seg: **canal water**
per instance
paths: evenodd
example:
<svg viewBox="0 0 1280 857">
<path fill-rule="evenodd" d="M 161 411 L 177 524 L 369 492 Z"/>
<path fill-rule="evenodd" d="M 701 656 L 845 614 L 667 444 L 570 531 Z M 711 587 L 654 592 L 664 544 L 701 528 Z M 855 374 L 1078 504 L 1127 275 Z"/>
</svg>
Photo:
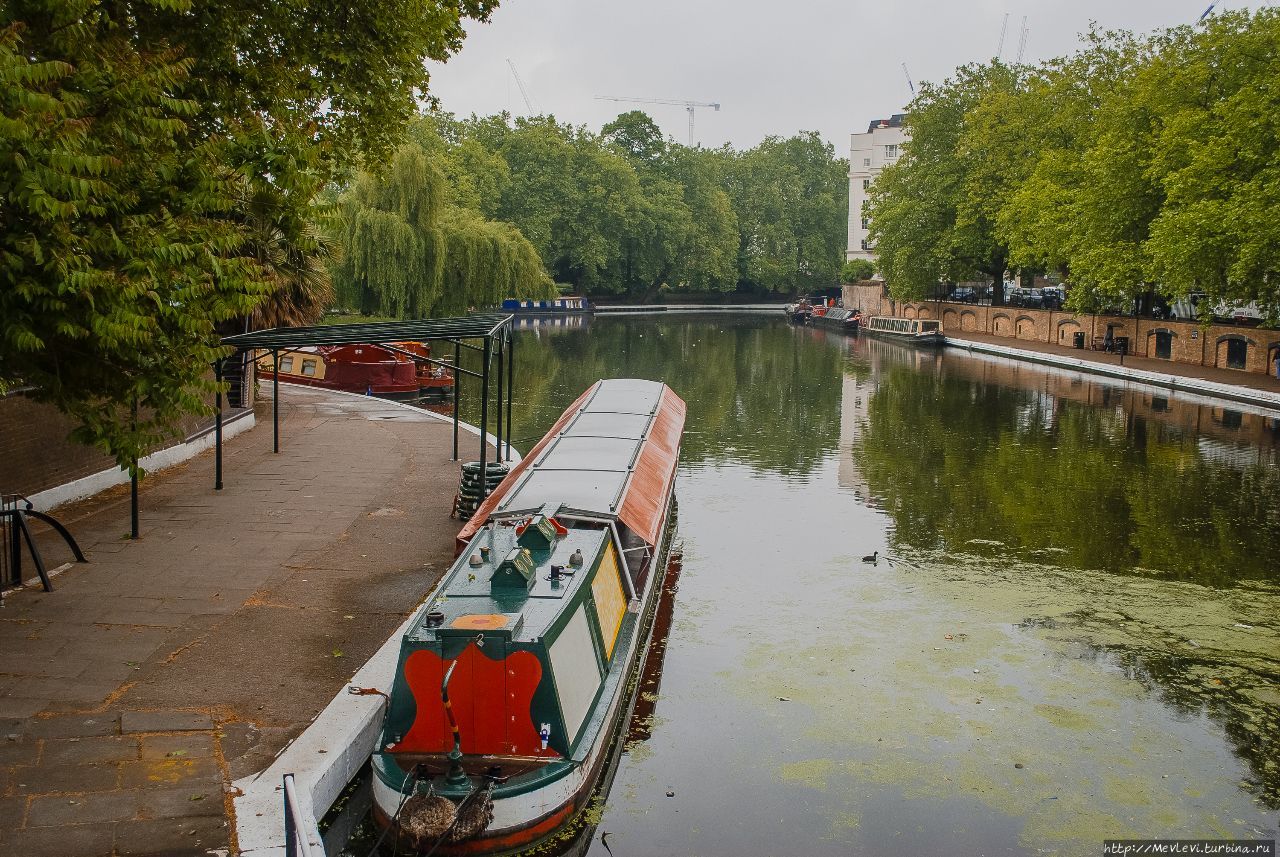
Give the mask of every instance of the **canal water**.
<svg viewBox="0 0 1280 857">
<path fill-rule="evenodd" d="M 741 855 L 1098 854 L 1107 838 L 1275 838 L 1280 792 L 1280 423 L 1272 413 L 954 350 L 936 354 L 791 325 L 773 316 L 667 315 L 598 318 L 581 327 L 537 327 L 519 332 L 514 436 L 526 450 L 581 391 L 599 377 L 641 377 L 668 382 L 689 404 L 678 486 L 684 561 L 662 677 L 646 739 L 628 745 L 590 846 L 590 855 Z"/>
</svg>

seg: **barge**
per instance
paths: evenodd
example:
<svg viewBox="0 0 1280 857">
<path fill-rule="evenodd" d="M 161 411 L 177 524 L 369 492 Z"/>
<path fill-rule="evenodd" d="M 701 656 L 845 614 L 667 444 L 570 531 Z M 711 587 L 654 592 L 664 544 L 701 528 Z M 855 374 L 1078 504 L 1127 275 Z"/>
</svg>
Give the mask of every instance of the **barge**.
<svg viewBox="0 0 1280 857">
<path fill-rule="evenodd" d="M 594 312 L 591 304 L 586 298 L 578 296 L 566 296 L 561 298 L 545 300 L 506 299 L 502 302 L 501 311 L 516 314 L 588 314 Z"/>
<path fill-rule="evenodd" d="M 930 319 L 910 319 L 880 316 L 874 316 L 864 321 L 860 328 L 861 332 L 873 337 L 901 343 L 917 347 L 941 347 L 946 343 L 939 321 Z"/>
<path fill-rule="evenodd" d="M 397 342 L 379 345 L 361 344 L 334 346 L 311 346 L 280 350 L 279 357 L 279 381 L 348 392 L 359 393 L 400 401 L 414 401 L 426 398 L 444 398 L 452 393 L 454 380 L 452 370 L 432 359 L 429 345 L 417 342 Z M 269 379 L 275 377 L 275 359 L 270 351 L 259 354 L 256 361 L 259 377 Z"/>
<path fill-rule="evenodd" d="M 575 831 L 596 788 L 609 782 L 623 743 L 664 582 L 675 525 L 675 478 L 686 406 L 665 384 L 639 380 L 604 380 L 588 389 L 490 495 L 458 536 L 459 556 L 405 633 L 379 742 L 372 758 L 375 821 L 402 852 L 444 854 L 511 854 Z"/>
<path fill-rule="evenodd" d="M 861 317 L 857 310 L 841 308 L 832 308 L 820 315 L 816 312 L 809 317 L 808 322 L 811 326 L 825 328 L 850 333 L 858 333 Z"/>
</svg>

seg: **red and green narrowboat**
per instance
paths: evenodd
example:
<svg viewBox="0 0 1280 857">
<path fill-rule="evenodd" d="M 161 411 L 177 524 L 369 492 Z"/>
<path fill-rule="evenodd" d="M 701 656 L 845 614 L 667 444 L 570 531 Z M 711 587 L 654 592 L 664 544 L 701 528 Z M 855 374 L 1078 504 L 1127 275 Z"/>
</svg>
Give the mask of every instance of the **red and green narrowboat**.
<svg viewBox="0 0 1280 857">
<path fill-rule="evenodd" d="M 482 505 L 458 537 L 459 558 L 423 606 L 404 637 L 379 745 L 373 756 L 375 820 L 403 851 L 442 854 L 501 854 L 520 851 L 565 831 L 581 814 L 602 778 L 611 774 L 635 700 L 636 673 L 648 646 L 674 531 L 674 486 L 686 404 L 663 383 L 620 379 L 597 382 L 578 399 Z"/>
</svg>

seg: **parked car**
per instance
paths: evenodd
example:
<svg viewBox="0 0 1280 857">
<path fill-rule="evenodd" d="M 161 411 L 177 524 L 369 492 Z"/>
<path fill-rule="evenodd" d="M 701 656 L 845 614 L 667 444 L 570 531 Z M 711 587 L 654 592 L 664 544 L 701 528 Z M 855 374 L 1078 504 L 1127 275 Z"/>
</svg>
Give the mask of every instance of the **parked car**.
<svg viewBox="0 0 1280 857">
<path fill-rule="evenodd" d="M 1006 305 L 1018 307 L 1026 306 L 1027 290 L 1017 287 L 1006 290 L 1005 301 Z"/>
<path fill-rule="evenodd" d="M 1060 287 L 1047 287 L 1042 290 L 1042 304 L 1044 309 L 1059 310 L 1065 305 L 1065 291 Z"/>
<path fill-rule="evenodd" d="M 957 287 L 952 292 L 949 300 L 957 302 L 978 303 L 978 295 L 976 290 L 971 287 Z"/>
</svg>

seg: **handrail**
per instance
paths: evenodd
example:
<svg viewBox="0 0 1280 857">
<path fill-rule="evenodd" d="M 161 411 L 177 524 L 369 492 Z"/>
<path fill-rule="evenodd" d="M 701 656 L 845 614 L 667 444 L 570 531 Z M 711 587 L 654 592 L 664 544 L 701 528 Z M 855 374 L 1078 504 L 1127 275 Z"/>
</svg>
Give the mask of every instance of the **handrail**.
<svg viewBox="0 0 1280 857">
<path fill-rule="evenodd" d="M 306 832 L 308 824 L 304 818 L 297 798 L 295 781 L 292 772 L 283 776 L 285 837 L 287 857 L 324 857 L 323 850 L 318 854 L 313 849 Z"/>
</svg>

